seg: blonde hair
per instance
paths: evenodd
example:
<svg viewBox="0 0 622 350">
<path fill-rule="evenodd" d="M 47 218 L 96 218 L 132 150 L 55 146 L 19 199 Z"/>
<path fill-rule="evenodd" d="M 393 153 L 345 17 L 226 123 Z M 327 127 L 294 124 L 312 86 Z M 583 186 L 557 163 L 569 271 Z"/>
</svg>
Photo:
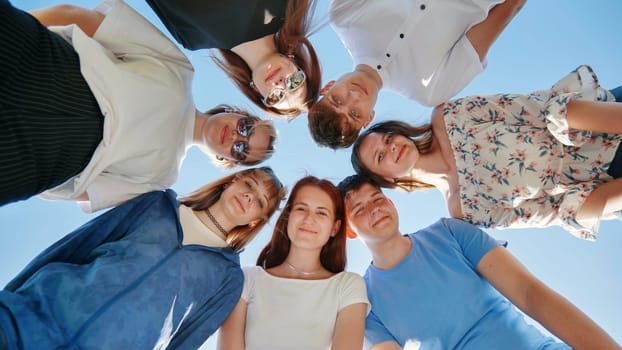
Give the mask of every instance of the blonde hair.
<svg viewBox="0 0 622 350">
<path fill-rule="evenodd" d="M 237 114 L 252 118 L 256 122 L 250 132 L 265 130 L 269 136 L 269 143 L 267 149 L 264 151 L 254 150 L 248 154 L 255 156 L 257 160 L 251 161 L 244 160 L 242 161 L 236 161 L 220 157 L 215 155 L 212 150 L 204 146 L 199 145 L 198 147 L 205 153 L 209 155 L 216 166 L 226 169 L 231 169 L 240 165 L 249 166 L 256 165 L 271 157 L 274 152 L 275 145 L 277 136 L 277 132 L 272 121 L 268 120 L 262 119 L 246 110 L 226 104 L 221 104 L 204 112 L 208 118 L 221 113 L 230 113 Z"/>
</svg>

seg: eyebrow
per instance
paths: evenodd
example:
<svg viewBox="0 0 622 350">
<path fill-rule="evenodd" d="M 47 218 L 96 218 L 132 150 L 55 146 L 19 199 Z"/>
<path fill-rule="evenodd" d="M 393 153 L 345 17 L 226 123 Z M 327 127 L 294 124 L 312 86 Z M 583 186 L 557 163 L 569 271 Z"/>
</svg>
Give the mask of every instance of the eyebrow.
<svg viewBox="0 0 622 350">
<path fill-rule="evenodd" d="M 305 202 L 299 201 L 295 201 L 292 206 L 299 205 L 304 205 L 306 207 L 311 207 Z M 323 206 L 320 206 L 316 208 L 318 209 L 322 209 L 326 210 L 330 212 L 332 212 L 332 210 L 328 208 Z"/>
<path fill-rule="evenodd" d="M 258 180 L 253 176 L 250 176 L 248 177 L 254 181 L 257 187 L 260 187 L 260 184 Z M 266 201 L 266 205 L 269 205 L 269 201 L 270 202 L 268 194 L 264 193 L 263 195 Z M 259 193 L 260 192 L 259 189 L 257 189 L 255 190 Z M 259 195 L 261 195 L 260 193 Z"/>
<path fill-rule="evenodd" d="M 258 180 L 253 177 L 254 176 L 249 176 L 250 179 L 254 181 L 256 185 L 260 185 L 259 184 Z"/>
<path fill-rule="evenodd" d="M 356 203 L 352 206 L 350 211 L 353 212 L 354 212 L 363 205 L 362 204 L 360 201 Z"/>
</svg>

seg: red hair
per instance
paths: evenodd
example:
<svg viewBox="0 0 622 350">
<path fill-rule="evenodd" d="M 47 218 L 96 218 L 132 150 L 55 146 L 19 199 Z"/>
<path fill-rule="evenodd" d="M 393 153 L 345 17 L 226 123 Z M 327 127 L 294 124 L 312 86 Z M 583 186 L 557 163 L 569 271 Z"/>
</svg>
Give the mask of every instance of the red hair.
<svg viewBox="0 0 622 350">
<path fill-rule="evenodd" d="M 340 220 L 341 224 L 337 234 L 330 238 L 320 252 L 320 262 L 324 268 L 331 272 L 336 273 L 344 271 L 347 262 L 346 251 L 345 216 L 345 211 L 343 199 L 339 191 L 332 182 L 324 179 L 319 179 L 313 176 L 306 176 L 298 181 L 293 188 L 285 206 L 276 223 L 271 240 L 262 250 L 257 260 L 257 265 L 267 269 L 282 264 L 288 256 L 291 243 L 287 231 L 288 221 L 294 201 L 300 189 L 306 186 L 313 186 L 318 188 L 325 192 L 329 197 L 334 207 L 334 217 L 335 221 Z"/>
</svg>

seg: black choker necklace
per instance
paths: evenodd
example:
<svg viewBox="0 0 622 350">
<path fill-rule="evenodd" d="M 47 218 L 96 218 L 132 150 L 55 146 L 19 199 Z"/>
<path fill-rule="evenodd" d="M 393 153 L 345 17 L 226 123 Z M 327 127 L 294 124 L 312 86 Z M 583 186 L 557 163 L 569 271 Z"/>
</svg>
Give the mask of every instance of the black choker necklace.
<svg viewBox="0 0 622 350">
<path fill-rule="evenodd" d="M 205 212 L 211 221 L 225 238 L 227 237 L 228 233 L 219 223 L 211 213 L 208 208 L 207 210 L 206 208 Z"/>
</svg>

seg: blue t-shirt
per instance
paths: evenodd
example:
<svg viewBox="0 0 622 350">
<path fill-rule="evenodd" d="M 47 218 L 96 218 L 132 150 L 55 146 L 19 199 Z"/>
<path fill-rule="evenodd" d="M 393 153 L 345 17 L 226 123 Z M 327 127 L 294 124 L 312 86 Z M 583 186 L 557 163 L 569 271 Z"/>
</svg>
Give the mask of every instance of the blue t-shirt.
<svg viewBox="0 0 622 350">
<path fill-rule="evenodd" d="M 442 219 L 436 223 L 408 236 L 412 242 L 412 250 L 398 265 L 389 270 L 380 270 L 371 265 L 364 276 L 372 309 L 366 320 L 366 340 L 370 345 L 392 340 L 404 346 L 407 341 L 420 342 L 420 350 L 444 349 L 570 349 L 566 345 L 556 342 L 525 322 L 521 313 L 486 280 L 478 274 L 476 268 L 481 258 L 491 250 L 499 245 L 497 241 L 476 227 L 460 220 Z"/>
</svg>

